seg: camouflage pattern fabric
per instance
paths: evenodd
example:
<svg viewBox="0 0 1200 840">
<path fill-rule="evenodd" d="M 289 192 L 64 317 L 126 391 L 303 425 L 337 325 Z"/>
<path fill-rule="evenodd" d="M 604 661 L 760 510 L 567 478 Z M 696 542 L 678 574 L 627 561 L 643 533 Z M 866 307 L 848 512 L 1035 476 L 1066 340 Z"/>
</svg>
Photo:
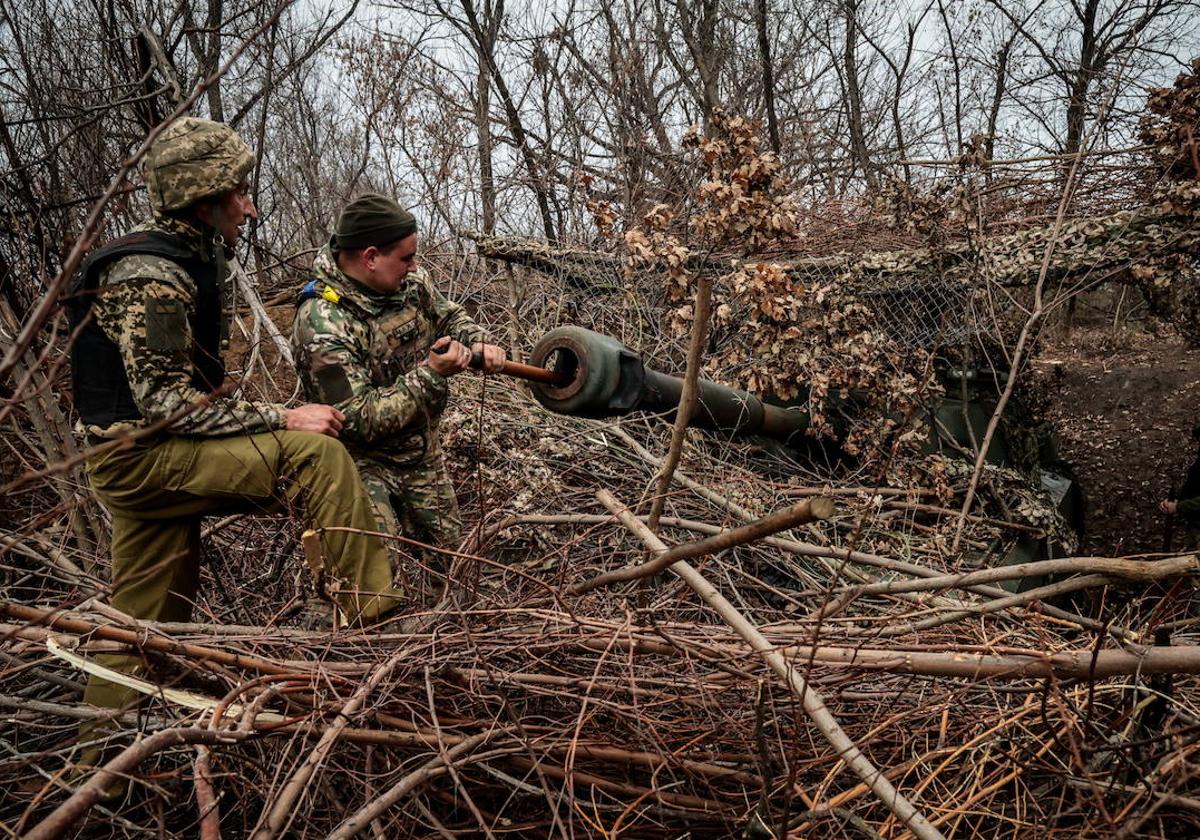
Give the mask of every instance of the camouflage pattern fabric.
<svg viewBox="0 0 1200 840">
<path fill-rule="evenodd" d="M 376 515 L 397 533 L 438 546 L 456 547 L 462 532 L 452 486 L 447 475 L 437 437 L 438 424 L 447 396 L 447 380 L 422 363 L 433 341 L 446 334 L 467 345 L 490 341 L 486 333 L 457 305 L 443 298 L 422 268 L 410 274 L 399 291 L 390 295 L 371 291 L 341 272 L 327 246 L 314 262 L 314 281 L 298 307 L 291 339 L 301 381 L 308 399 L 335 405 L 347 415 L 341 438 L 355 459 L 376 507 Z"/>
<path fill-rule="evenodd" d="M 133 397 L 144 419 L 137 423 L 120 423 L 105 427 L 88 426 L 87 432 L 99 437 L 116 438 L 135 427 L 160 422 L 195 404 L 200 406 L 168 424 L 165 430 L 172 434 L 213 436 L 256 433 L 287 427 L 282 405 L 247 401 L 228 397 L 216 397 L 204 405 L 209 396 L 193 387 L 192 334 L 187 315 L 195 313 L 196 284 L 180 266 L 165 258 L 149 255 L 133 255 L 117 260 L 104 271 L 92 310 L 98 324 L 120 349 Z M 205 261 L 221 259 L 212 235 L 180 220 L 157 214 L 154 221 L 140 226 L 138 230 L 163 230 L 183 237 Z M 229 336 L 229 303 L 223 306 L 221 336 Z M 222 299 L 229 302 L 227 275 L 221 274 Z"/>
<path fill-rule="evenodd" d="M 194 117 L 183 117 L 165 128 L 148 151 L 143 164 L 143 172 L 152 208 L 157 212 L 183 209 L 201 199 L 221 194 L 237 187 L 253 168 L 254 156 L 250 149 L 233 129 L 222 123 Z"/>
<path fill-rule="evenodd" d="M 375 518 L 384 532 L 404 536 L 432 547 L 456 549 L 462 541 L 462 523 L 453 485 L 449 477 L 436 436 L 421 461 L 406 468 L 388 468 L 365 456 L 354 459 L 371 502 Z M 429 586 L 430 574 L 441 575 L 448 569 L 450 557 L 437 551 L 405 544 L 399 546 L 401 553 L 415 556 L 421 568 L 419 574 L 409 574 L 406 563 L 400 565 L 398 587 L 424 603 L 436 599 L 437 591 Z"/>
</svg>

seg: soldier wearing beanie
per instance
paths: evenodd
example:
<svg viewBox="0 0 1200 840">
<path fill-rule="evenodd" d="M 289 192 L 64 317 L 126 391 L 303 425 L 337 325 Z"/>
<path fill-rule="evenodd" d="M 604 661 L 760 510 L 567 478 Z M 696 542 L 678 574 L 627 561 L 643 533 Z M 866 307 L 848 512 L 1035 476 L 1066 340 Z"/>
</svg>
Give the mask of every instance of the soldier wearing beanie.
<svg viewBox="0 0 1200 840">
<path fill-rule="evenodd" d="M 246 220 L 257 217 L 247 180 L 254 158 L 243 140 L 225 124 L 185 117 L 167 127 L 148 151 L 143 167 L 153 218 L 130 233 L 92 252 L 75 276 L 66 304 L 73 331 L 72 376 L 75 407 L 92 451 L 85 465 L 94 493 L 112 513 L 112 606 L 138 619 L 156 621 L 188 621 L 199 584 L 200 518 L 205 515 L 304 508 L 313 527 L 340 526 L 376 531 L 371 505 L 352 461 L 338 438 L 345 417 L 327 403 L 294 407 L 245 400 L 225 394 L 223 357 L 229 326 L 226 262 Z M 370 621 L 398 604 L 386 548 L 380 539 L 333 530 L 325 535 L 325 555 L 346 591 L 339 605 L 351 620 Z M 86 703 L 120 709 L 136 701 L 135 691 L 94 676 L 85 691 Z M 129 673 L 141 668 L 140 657 L 110 654 L 96 657 L 110 668 Z M 100 749 L 85 742 L 81 763 L 95 764 Z M 87 723 L 80 729 L 86 742 L 98 727 Z"/>
<path fill-rule="evenodd" d="M 447 379 L 467 368 L 473 351 L 481 354 L 486 371 L 498 371 L 506 356 L 457 304 L 448 301 L 434 286 L 426 271 L 416 265 L 417 238 L 415 218 L 390 198 L 368 193 L 349 203 L 339 217 L 335 231 L 314 262 L 313 278 L 300 292 L 291 343 L 306 397 L 334 405 L 346 415 L 342 438 L 355 459 L 375 507 L 376 516 L 390 533 L 402 534 L 431 546 L 454 549 L 461 540 L 461 521 L 453 487 L 446 470 L 437 430 L 447 396 Z M 421 559 L 436 571 L 443 566 L 440 552 L 424 551 Z M 425 596 L 425 575 L 416 575 Z"/>
</svg>

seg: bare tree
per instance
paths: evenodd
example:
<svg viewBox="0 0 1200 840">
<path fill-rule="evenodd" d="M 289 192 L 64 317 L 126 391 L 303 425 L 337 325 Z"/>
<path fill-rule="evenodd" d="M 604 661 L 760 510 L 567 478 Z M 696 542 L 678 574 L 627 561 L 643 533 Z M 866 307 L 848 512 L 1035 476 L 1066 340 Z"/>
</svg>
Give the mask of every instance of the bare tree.
<svg viewBox="0 0 1200 840">
<path fill-rule="evenodd" d="M 1117 74 L 1127 86 L 1136 84 L 1138 78 L 1161 63 L 1163 54 L 1195 33 L 1197 5 L 1193 0 L 1154 0 L 1150 2 L 1105 4 L 1098 0 L 1068 3 L 1040 4 L 1033 8 L 990 0 L 1021 34 L 1021 42 L 1028 55 L 1022 63 L 1025 76 L 1019 83 L 1039 88 L 1044 80 L 1050 83 L 1057 102 L 1065 105 L 1065 110 L 1034 111 L 1035 117 L 1054 138 L 1054 151 L 1070 155 L 1078 151 L 1098 91 Z M 1027 107 L 1032 111 L 1036 107 L 1034 98 Z M 1116 116 L 1118 109 L 1109 109 Z"/>
</svg>

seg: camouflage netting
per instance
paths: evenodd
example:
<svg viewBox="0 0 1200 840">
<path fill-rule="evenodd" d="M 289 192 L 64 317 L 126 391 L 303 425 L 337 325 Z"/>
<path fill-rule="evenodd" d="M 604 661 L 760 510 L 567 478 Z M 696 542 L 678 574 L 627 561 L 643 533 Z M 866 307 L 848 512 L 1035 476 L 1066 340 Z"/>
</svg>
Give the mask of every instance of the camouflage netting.
<svg viewBox="0 0 1200 840">
<path fill-rule="evenodd" d="M 1044 275 L 1048 288 L 1082 287 L 1108 281 L 1143 280 L 1149 265 L 1192 256 L 1200 244 L 1197 211 L 1200 207 L 1200 186 L 1190 182 L 1164 189 L 1157 203 L 1100 217 L 1067 220 L 1057 231 L 1052 225 L 1032 228 L 1014 234 L 985 238 L 979 243 L 953 242 L 939 249 L 913 248 L 856 255 L 844 253 L 782 261 L 790 281 L 807 289 L 828 288 L 860 298 L 896 342 L 902 346 L 926 348 L 966 338 L 987 327 L 987 313 L 977 308 L 990 287 L 1028 287 L 1037 283 L 1050 241 L 1054 243 Z M 541 241 L 473 235 L 481 256 L 530 268 L 573 286 L 598 291 L 619 291 L 625 263 L 617 254 L 578 247 L 560 247 Z M 742 260 L 711 258 L 693 260 L 696 269 L 727 274 Z M 649 266 L 642 273 L 651 274 L 657 266 Z"/>
<path fill-rule="evenodd" d="M 945 241 L 927 246 L 856 253 L 840 249 L 828 256 L 772 254 L 766 260 L 753 253 L 711 255 L 696 248 L 684 249 L 664 238 L 653 253 L 631 263 L 618 254 L 523 240 L 476 237 L 478 251 L 487 258 L 527 267 L 546 277 L 550 288 L 569 286 L 616 300 L 637 299 L 650 311 L 676 300 L 671 333 L 684 336 L 692 308 L 674 275 L 707 273 L 717 277 L 713 330 L 706 359 L 706 375 L 718 381 L 788 400 L 801 399 L 812 417 L 814 434 L 839 438 L 846 451 L 868 462 L 895 449 L 898 440 L 913 453 L 926 431 L 897 422 L 939 393 L 934 360 L 1006 371 L 1008 352 L 1025 322 L 1040 277 L 1048 310 L 1062 307 L 1072 294 L 1111 281 L 1154 287 L 1168 264 L 1188 265 L 1200 239 L 1195 213 L 1200 204 L 1200 188 L 1193 182 L 1162 187 L 1153 203 L 1096 217 L 1066 219 L 1059 227 L 1042 224 L 1005 234 Z M 602 331 L 614 330 L 661 369 L 679 371 L 679 347 L 641 346 L 629 327 L 630 305 L 621 304 L 588 325 Z M 1186 303 L 1200 300 L 1189 272 L 1175 275 L 1171 310 L 1186 336 L 1194 332 Z M 851 393 L 860 401 L 852 417 L 835 418 L 838 402 Z M 812 250 L 800 228 L 793 241 Z M 565 309 L 560 315 L 567 322 L 581 313 Z"/>
</svg>

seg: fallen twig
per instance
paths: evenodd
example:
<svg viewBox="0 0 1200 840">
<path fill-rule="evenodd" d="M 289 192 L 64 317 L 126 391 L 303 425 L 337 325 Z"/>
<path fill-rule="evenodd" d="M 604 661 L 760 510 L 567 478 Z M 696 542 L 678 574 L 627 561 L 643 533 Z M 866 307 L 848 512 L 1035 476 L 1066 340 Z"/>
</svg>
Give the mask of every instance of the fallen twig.
<svg viewBox="0 0 1200 840">
<path fill-rule="evenodd" d="M 340 734 L 349 724 L 352 718 L 379 684 L 401 662 L 407 652 L 401 651 L 390 658 L 375 670 L 364 684 L 360 686 L 339 711 L 337 720 L 325 731 L 312 751 L 280 791 L 271 808 L 265 811 L 251 835 L 251 840 L 270 840 L 285 830 L 296 815 L 296 804 L 316 769 L 326 758 Z"/>
<path fill-rule="evenodd" d="M 853 742 L 828 710 L 822 698 L 759 631 L 735 609 L 697 572 L 681 559 L 669 568 L 684 580 L 738 632 L 797 693 L 806 712 L 821 733 L 837 752 L 840 758 L 865 782 L 869 784 L 881 802 L 908 826 L 917 837 L 929 840 L 943 837 L 869 760 Z M 645 525 L 635 518 L 607 491 L 601 490 L 596 494 L 602 503 L 657 556 L 669 550 Z"/>
<path fill-rule="evenodd" d="M 827 499 L 819 497 L 795 504 L 788 508 L 743 526 L 722 532 L 709 538 L 677 545 L 648 562 L 611 571 L 570 587 L 567 592 L 572 595 L 579 595 L 613 583 L 646 578 L 659 573 L 677 560 L 689 559 L 719 552 L 806 523 L 827 518 L 833 514 L 833 504 Z"/>
<path fill-rule="evenodd" d="M 103 792 L 110 783 L 128 774 L 147 758 L 167 748 L 188 744 L 205 744 L 209 745 L 234 743 L 245 736 L 238 733 L 219 732 L 199 727 L 185 727 L 164 730 L 126 748 L 118 756 L 98 770 L 69 798 L 25 835 L 25 840 L 49 840 L 60 837 L 92 807 L 99 801 Z"/>
</svg>

